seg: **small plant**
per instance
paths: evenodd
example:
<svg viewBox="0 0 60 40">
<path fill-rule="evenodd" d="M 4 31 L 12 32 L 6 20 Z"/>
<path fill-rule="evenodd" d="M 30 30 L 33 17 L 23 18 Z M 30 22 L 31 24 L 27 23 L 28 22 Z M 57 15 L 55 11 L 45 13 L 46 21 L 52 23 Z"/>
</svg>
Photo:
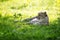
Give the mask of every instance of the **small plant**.
<svg viewBox="0 0 60 40">
<path fill-rule="evenodd" d="M 16 7 L 11 7 L 11 9 L 16 9 Z"/>
<path fill-rule="evenodd" d="M 19 18 L 20 22 L 22 18 L 22 17 L 21 13 L 17 14 L 15 12 L 14 17 L 14 19 L 17 23 Z"/>
<path fill-rule="evenodd" d="M 18 15 L 18 16 L 22 16 L 20 12 Z"/>
<path fill-rule="evenodd" d="M 20 19 L 21 22 L 22 17 L 21 13 L 18 14 L 18 15 Z"/>
</svg>

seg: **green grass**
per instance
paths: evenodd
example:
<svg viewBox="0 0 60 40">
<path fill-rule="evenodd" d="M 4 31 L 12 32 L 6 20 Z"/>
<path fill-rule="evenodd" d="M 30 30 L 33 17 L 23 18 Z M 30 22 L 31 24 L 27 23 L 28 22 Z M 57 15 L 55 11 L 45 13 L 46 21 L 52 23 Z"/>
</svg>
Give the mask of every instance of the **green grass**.
<svg viewBox="0 0 60 40">
<path fill-rule="evenodd" d="M 59 28 L 60 25 L 55 23 L 50 24 L 49 26 L 37 25 L 30 25 L 23 23 L 18 22 L 16 23 L 12 20 L 1 18 L 0 21 L 0 40 L 58 40 L 59 38 L 57 37 L 60 37 L 60 26 Z M 59 20 L 55 21 L 56 22 Z"/>
<path fill-rule="evenodd" d="M 49 1 L 45 0 L 44 1 L 42 0 L 34 0 L 36 1 L 32 0 L 24 0 L 26 1 L 22 0 L 1 0 L 0 3 L 0 40 L 60 40 L 60 8 L 59 10 L 60 6 L 59 8 L 60 4 L 60 1 L 58 0 L 52 1 L 54 0 L 47 0 Z M 49 26 L 43 25 L 31 25 L 27 24 L 24 22 L 20 22 L 20 21 L 22 17 L 22 20 L 26 18 L 36 16 L 39 11 L 41 11 L 42 10 L 46 10 L 49 18 Z M 18 22 L 17 22 L 13 20 L 18 20 Z"/>
</svg>

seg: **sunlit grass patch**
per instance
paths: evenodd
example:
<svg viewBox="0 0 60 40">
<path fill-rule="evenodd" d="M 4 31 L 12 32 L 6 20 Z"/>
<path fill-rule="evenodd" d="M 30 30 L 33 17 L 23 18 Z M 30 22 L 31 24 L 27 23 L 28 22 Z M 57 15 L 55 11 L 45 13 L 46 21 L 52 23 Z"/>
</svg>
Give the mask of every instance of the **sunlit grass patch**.
<svg viewBox="0 0 60 40">
<path fill-rule="evenodd" d="M 57 14 L 55 15 L 56 14 L 53 14 L 49 15 L 49 22 L 53 22 L 53 21 L 57 20 L 58 16 Z"/>
</svg>

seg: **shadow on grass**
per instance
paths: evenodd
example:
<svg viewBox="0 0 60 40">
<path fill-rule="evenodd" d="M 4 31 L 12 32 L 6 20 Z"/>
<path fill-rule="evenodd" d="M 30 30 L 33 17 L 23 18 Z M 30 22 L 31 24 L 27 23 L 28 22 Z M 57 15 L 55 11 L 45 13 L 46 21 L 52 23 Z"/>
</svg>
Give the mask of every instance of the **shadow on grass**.
<svg viewBox="0 0 60 40">
<path fill-rule="evenodd" d="M 59 17 L 57 21 L 55 21 L 48 26 L 44 25 L 46 26 L 42 25 L 29 25 L 22 23 L 19 22 L 15 23 L 12 21 L 11 22 L 12 18 L 10 21 L 8 17 L 4 18 L 0 18 L 0 40 L 60 40 L 60 19 Z M 15 27 L 18 26 L 20 27 Z M 57 22 L 57 23 L 56 24 L 56 22 Z"/>
</svg>

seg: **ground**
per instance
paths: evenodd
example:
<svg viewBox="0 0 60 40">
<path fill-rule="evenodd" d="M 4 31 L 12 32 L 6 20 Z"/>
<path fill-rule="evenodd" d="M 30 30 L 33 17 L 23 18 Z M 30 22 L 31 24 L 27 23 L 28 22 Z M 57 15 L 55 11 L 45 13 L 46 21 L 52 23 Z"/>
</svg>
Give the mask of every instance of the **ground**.
<svg viewBox="0 0 60 40">
<path fill-rule="evenodd" d="M 0 40 L 60 40 L 60 11 L 59 13 L 60 9 L 60 1 L 58 0 L 43 0 L 45 1 L 41 0 L 0 0 Z M 22 20 L 26 18 L 30 18 L 31 17 L 36 16 L 39 11 L 44 11 L 42 10 L 46 10 L 49 18 L 49 26 L 43 25 L 31 25 L 27 24 L 24 22 L 19 22 Z M 15 20 L 18 20 L 18 22 L 13 21 Z"/>
</svg>

